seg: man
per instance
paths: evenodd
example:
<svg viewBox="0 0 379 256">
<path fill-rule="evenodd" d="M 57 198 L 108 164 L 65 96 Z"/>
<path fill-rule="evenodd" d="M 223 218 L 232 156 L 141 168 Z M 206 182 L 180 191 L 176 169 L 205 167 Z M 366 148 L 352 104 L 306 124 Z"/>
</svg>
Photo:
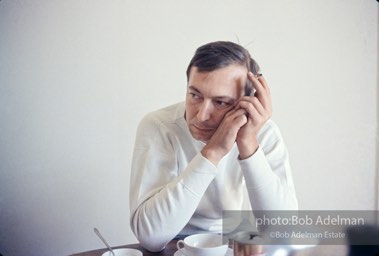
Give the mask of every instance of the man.
<svg viewBox="0 0 379 256">
<path fill-rule="evenodd" d="M 198 48 L 187 69 L 187 93 L 185 103 L 179 103 L 148 114 L 140 123 L 137 134 L 133 157 L 130 190 L 131 228 L 142 246 L 151 251 L 161 251 L 167 243 L 178 235 L 185 235 L 204 232 L 222 233 L 222 219 L 224 210 L 241 210 L 245 200 L 253 210 L 297 210 L 297 202 L 286 147 L 278 128 L 271 119 L 271 100 L 269 88 L 257 65 L 246 49 L 232 42 L 212 42 Z"/>
</svg>

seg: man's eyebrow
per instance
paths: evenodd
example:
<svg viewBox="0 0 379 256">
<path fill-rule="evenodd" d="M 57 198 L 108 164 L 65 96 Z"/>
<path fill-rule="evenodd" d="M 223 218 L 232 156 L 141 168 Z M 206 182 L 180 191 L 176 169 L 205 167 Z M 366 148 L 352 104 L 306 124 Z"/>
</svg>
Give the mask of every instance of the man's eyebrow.
<svg viewBox="0 0 379 256">
<path fill-rule="evenodd" d="M 195 91 L 199 93 L 202 93 L 194 86 L 192 85 L 191 84 L 188 88 Z"/>
<path fill-rule="evenodd" d="M 218 97 L 214 97 L 214 99 L 219 100 L 230 102 L 233 102 L 237 100 L 237 99 L 234 98 L 230 96 L 216 96 Z"/>
</svg>

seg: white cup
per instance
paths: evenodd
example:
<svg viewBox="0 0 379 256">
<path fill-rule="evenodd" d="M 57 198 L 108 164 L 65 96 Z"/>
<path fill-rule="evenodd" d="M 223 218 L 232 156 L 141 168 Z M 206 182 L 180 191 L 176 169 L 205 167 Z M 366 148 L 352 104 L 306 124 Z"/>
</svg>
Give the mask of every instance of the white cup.
<svg viewBox="0 0 379 256">
<path fill-rule="evenodd" d="M 123 248 L 121 249 L 113 249 L 113 251 L 115 254 L 115 256 L 143 256 L 142 252 L 138 250 L 129 248 Z M 110 251 L 108 251 L 104 253 L 103 252 L 102 256 L 113 256 L 113 255 Z"/>
<path fill-rule="evenodd" d="M 221 235 L 215 234 L 197 234 L 186 237 L 184 240 L 179 240 L 177 243 L 177 250 L 183 250 L 183 253 L 187 256 L 223 256 L 226 254 L 228 247 L 228 240 Z"/>
</svg>

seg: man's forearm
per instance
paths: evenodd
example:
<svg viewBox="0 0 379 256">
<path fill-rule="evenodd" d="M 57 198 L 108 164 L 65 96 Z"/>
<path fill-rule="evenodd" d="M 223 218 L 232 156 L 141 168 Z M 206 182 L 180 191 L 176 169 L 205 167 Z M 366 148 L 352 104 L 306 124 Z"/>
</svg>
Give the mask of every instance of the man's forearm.
<svg viewBox="0 0 379 256">
<path fill-rule="evenodd" d="M 131 213 L 131 225 L 134 232 L 143 247 L 151 251 L 159 251 L 163 249 L 168 242 L 178 234 L 189 221 L 198 205 L 207 188 L 214 178 L 217 173 L 216 167 L 207 160 L 199 153 L 189 164 L 182 174 L 181 174 L 163 187 L 155 188 L 150 192 L 145 195 L 145 198 L 140 198 L 135 200 L 142 200 L 131 204 L 138 205 Z M 145 190 L 143 183 L 141 186 L 137 186 L 137 190 Z M 133 193 L 139 194 L 141 191 L 134 191 Z"/>
</svg>

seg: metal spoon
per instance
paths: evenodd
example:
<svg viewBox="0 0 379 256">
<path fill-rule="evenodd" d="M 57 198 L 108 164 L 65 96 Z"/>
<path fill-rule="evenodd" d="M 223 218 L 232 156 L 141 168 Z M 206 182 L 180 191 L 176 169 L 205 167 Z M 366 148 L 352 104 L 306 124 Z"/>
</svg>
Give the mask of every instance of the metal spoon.
<svg viewBox="0 0 379 256">
<path fill-rule="evenodd" d="M 112 254 L 114 256 L 115 256 L 115 253 L 114 252 L 105 239 L 101 234 L 99 230 L 95 227 L 94 230 L 95 233 L 101 240 L 106 246 Z"/>
</svg>

